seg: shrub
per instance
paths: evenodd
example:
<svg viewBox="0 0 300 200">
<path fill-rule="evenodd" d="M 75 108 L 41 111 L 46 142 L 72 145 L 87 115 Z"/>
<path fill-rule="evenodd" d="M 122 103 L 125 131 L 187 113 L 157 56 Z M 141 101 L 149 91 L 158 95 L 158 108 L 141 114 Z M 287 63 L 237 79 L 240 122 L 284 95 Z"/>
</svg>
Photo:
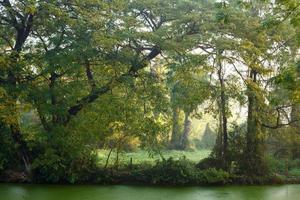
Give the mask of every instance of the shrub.
<svg viewBox="0 0 300 200">
<path fill-rule="evenodd" d="M 198 171 L 195 167 L 193 163 L 189 161 L 185 158 L 184 157 L 179 159 L 180 160 L 174 160 L 171 156 L 171 158 L 162 161 L 158 161 L 155 166 L 145 171 L 146 176 L 148 176 L 152 184 L 177 184 L 181 185 L 183 184 L 194 183 L 197 181 L 198 177 Z"/>
<path fill-rule="evenodd" d="M 286 162 L 284 160 L 273 158 L 275 157 L 268 156 L 267 158 L 266 156 L 266 161 L 269 167 L 271 173 L 284 173 L 286 170 Z"/>
<path fill-rule="evenodd" d="M 196 166 L 197 168 L 201 170 L 205 170 L 210 168 L 214 168 L 219 169 L 223 166 L 221 166 L 222 162 L 221 160 L 215 158 L 210 156 L 210 157 L 204 159 L 199 162 Z"/>
<path fill-rule="evenodd" d="M 296 160 L 289 161 L 288 165 L 290 169 L 291 168 L 300 168 L 300 159 L 294 159 Z"/>
<path fill-rule="evenodd" d="M 95 157 L 88 155 L 81 155 L 77 157 L 72 157 L 75 156 L 71 154 L 69 155 L 62 154 L 56 150 L 52 148 L 47 148 L 44 153 L 39 155 L 34 161 L 32 165 L 33 169 L 34 181 L 39 182 L 43 182 L 56 183 L 60 182 L 77 183 L 85 182 L 89 181 L 92 177 L 92 172 L 96 170 Z"/>
<path fill-rule="evenodd" d="M 295 168 L 289 171 L 289 175 L 292 176 L 300 177 L 300 168 Z"/>
<path fill-rule="evenodd" d="M 218 170 L 214 168 L 203 170 L 199 170 L 195 165 L 195 164 L 183 157 L 178 160 L 175 160 L 172 158 L 167 159 L 169 160 L 157 161 L 156 165 L 152 167 L 148 166 L 147 168 L 136 170 L 131 174 L 131 180 L 135 180 L 137 182 L 141 182 L 155 184 L 181 185 L 192 184 L 223 184 L 229 182 L 231 177 L 230 174 L 222 170 Z"/>
<path fill-rule="evenodd" d="M 66 175 L 66 171 L 67 167 L 63 161 L 63 158 L 57 154 L 57 152 L 53 149 L 47 149 L 44 154 L 39 155 L 34 161 L 32 165 L 34 176 L 35 181 L 39 181 L 37 182 L 44 181 L 54 183 L 61 181 Z"/>
<path fill-rule="evenodd" d="M 231 178 L 231 175 L 227 172 L 224 171 L 220 169 L 210 168 L 211 169 L 207 169 L 200 172 L 200 176 L 198 177 L 200 182 L 200 183 L 209 184 L 222 184 L 229 183 Z"/>
<path fill-rule="evenodd" d="M 5 170 L 8 169 L 15 169 L 19 167 L 20 161 L 19 157 L 17 153 L 17 147 L 14 143 L 12 139 L 11 135 L 7 127 L 0 121 L 0 166 L 0 172 Z"/>
</svg>

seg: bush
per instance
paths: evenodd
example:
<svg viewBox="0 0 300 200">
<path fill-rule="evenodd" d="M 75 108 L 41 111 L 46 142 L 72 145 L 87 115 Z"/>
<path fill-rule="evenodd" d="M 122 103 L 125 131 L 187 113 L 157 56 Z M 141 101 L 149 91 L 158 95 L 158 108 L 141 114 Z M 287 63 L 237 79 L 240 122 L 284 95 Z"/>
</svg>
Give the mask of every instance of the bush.
<svg viewBox="0 0 300 200">
<path fill-rule="evenodd" d="M 73 157 L 73 154 L 68 155 L 62 154 L 56 150 L 52 148 L 47 148 L 44 153 L 39 155 L 34 161 L 32 165 L 34 178 L 34 182 L 41 182 L 56 183 L 60 182 L 75 183 L 79 183 L 86 182 L 92 179 L 93 173 L 96 169 L 95 161 L 95 157 L 88 155 L 82 155 L 79 157 Z"/>
<path fill-rule="evenodd" d="M 297 169 L 300 169 L 300 159 L 293 160 L 289 160 L 279 159 L 270 156 L 268 157 L 267 158 L 267 162 L 271 173 L 278 173 L 282 174 L 286 173 L 287 170 L 290 170 L 288 171 L 290 175 L 294 174 L 294 172 L 297 172 Z"/>
<path fill-rule="evenodd" d="M 268 156 L 266 159 L 266 161 L 269 167 L 270 171 L 270 173 L 284 173 L 286 170 L 286 162 L 284 160 L 273 158 L 275 157 Z"/>
<path fill-rule="evenodd" d="M 300 168 L 294 168 L 289 171 L 289 175 L 292 176 L 300 177 Z"/>
<path fill-rule="evenodd" d="M 162 161 L 158 161 L 155 166 L 145 171 L 146 176 L 148 176 L 151 183 L 156 184 L 168 184 L 179 185 L 191 183 L 195 183 L 197 181 L 198 177 L 198 171 L 195 167 L 193 163 L 189 161 L 185 158 L 184 157 L 179 159 L 180 160 L 174 160 L 171 156 L 171 158 Z"/>
<path fill-rule="evenodd" d="M 197 168 L 201 170 L 205 170 L 211 168 L 221 169 L 222 168 L 221 163 L 222 165 L 222 161 L 213 157 L 210 156 L 210 157 L 204 159 L 199 162 L 196 166 Z"/>
<path fill-rule="evenodd" d="M 294 168 L 300 168 L 300 159 L 294 159 L 296 160 L 289 161 L 288 165 L 290 169 L 291 167 L 291 169 Z"/>
<path fill-rule="evenodd" d="M 200 170 L 196 167 L 194 163 L 191 162 L 183 157 L 178 160 L 175 160 L 171 158 L 167 160 L 161 161 L 157 161 L 156 165 L 152 167 L 148 166 L 148 167 L 144 169 L 136 170 L 131 174 L 132 178 L 130 179 L 137 182 L 141 182 L 154 184 L 169 185 L 204 184 L 224 184 L 230 182 L 230 178 L 231 178 L 230 174 L 222 170 L 218 170 L 213 168 L 204 170 Z"/>
<path fill-rule="evenodd" d="M 17 152 L 17 148 L 13 141 L 13 140 L 9 131 L 7 127 L 0 121 L 0 172 L 5 170 L 8 169 L 14 169 L 18 168 L 20 164 L 20 160 L 18 155 Z"/>
<path fill-rule="evenodd" d="M 44 181 L 52 183 L 55 183 L 60 181 L 65 178 L 67 166 L 66 166 L 62 157 L 53 149 L 47 149 L 44 154 L 39 155 L 34 161 L 32 165 L 34 175 L 34 179 L 39 182 Z"/>
<path fill-rule="evenodd" d="M 207 184 L 225 184 L 230 182 L 231 176 L 229 173 L 224 171 L 220 169 L 210 168 L 211 169 L 207 169 L 200 172 L 200 176 L 198 177 L 200 182 L 200 183 Z"/>
<path fill-rule="evenodd" d="M 77 128 L 75 124 L 73 128 L 57 126 L 53 128 L 50 133 L 44 133 L 37 131 L 31 139 L 32 143 L 31 147 L 35 153 L 33 156 L 33 162 L 32 166 L 33 172 L 33 181 L 37 182 L 58 183 L 79 183 L 86 182 L 92 178 L 93 173 L 96 169 L 96 152 L 94 151 L 96 147 L 96 141 L 93 135 L 89 133 L 82 134 Z"/>
</svg>

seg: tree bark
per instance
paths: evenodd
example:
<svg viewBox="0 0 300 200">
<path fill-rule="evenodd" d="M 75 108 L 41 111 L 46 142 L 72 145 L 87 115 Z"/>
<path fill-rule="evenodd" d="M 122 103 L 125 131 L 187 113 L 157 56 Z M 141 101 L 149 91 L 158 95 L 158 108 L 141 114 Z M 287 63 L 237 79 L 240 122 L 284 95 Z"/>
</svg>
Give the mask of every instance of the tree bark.
<svg viewBox="0 0 300 200">
<path fill-rule="evenodd" d="M 291 149 L 292 159 L 296 159 L 300 158 L 300 147 L 299 143 L 297 139 L 298 138 L 300 137 L 300 103 L 296 103 L 292 106 L 291 117 L 291 121 L 293 121 L 293 123 L 291 125 L 292 132 L 291 133 L 292 141 L 292 145 Z"/>
<path fill-rule="evenodd" d="M 218 75 L 220 87 L 220 110 L 221 120 L 220 119 L 221 124 L 220 127 L 222 135 L 222 144 L 221 152 L 224 170 L 228 168 L 228 160 L 227 156 L 228 152 L 228 141 L 227 118 L 227 99 L 225 91 L 226 88 L 225 83 L 223 72 L 222 64 L 220 58 L 218 58 Z"/>
<path fill-rule="evenodd" d="M 300 134 L 300 103 L 296 103 L 292 106 L 291 117 L 291 121 L 295 122 L 290 125 L 293 127 L 293 128 L 295 132 L 295 133 Z"/>
<path fill-rule="evenodd" d="M 176 108 L 173 108 L 172 125 L 172 126 L 171 145 L 170 143 L 171 147 L 171 148 L 175 148 L 175 150 L 178 145 L 180 137 L 180 130 L 179 117 L 180 111 L 178 107 L 174 107 Z"/>
<path fill-rule="evenodd" d="M 113 146 L 110 150 L 106 160 L 104 168 L 106 169 L 108 165 L 111 154 L 113 150 Z"/>
<path fill-rule="evenodd" d="M 52 108 L 56 108 L 57 104 L 57 98 L 55 92 L 55 87 L 56 81 L 58 77 L 56 73 L 55 72 L 51 72 L 50 78 L 49 89 L 50 89 L 51 103 Z M 55 125 L 59 120 L 59 118 L 57 114 L 56 114 L 56 109 L 54 109 L 55 111 L 53 114 L 52 112 L 52 125 Z"/>
<path fill-rule="evenodd" d="M 8 84 L 8 90 L 9 100 L 12 102 L 11 105 L 12 114 L 14 119 L 7 125 L 9 125 L 13 140 L 18 145 L 18 149 L 20 156 L 23 161 L 27 174 L 31 176 L 31 160 L 28 146 L 22 137 L 19 118 L 19 113 L 17 104 L 19 95 L 18 92 L 18 73 L 17 68 L 18 70 L 17 64 L 20 57 L 20 54 L 27 39 L 31 31 L 33 24 L 34 15 L 30 14 L 22 15 L 15 10 L 14 9 L 9 0 L 6 0 L 1 3 L 8 14 L 10 19 L 11 26 L 15 28 L 16 32 L 15 39 L 15 44 L 13 48 L 10 56 L 11 64 L 10 69 L 8 73 L 8 77 L 6 81 Z M 21 18 L 20 22 L 18 22 L 17 17 Z"/>
<path fill-rule="evenodd" d="M 11 115 L 13 120 L 10 120 L 9 125 L 13 140 L 18 146 L 18 152 L 24 164 L 25 170 L 28 175 L 31 176 L 31 161 L 30 152 L 28 147 L 22 136 L 20 125 L 19 115 L 18 106 L 18 93 L 16 92 L 17 88 L 17 83 L 16 76 L 12 73 L 10 72 L 8 76 L 8 81 L 11 91 L 9 94 L 9 101 L 11 101 L 10 105 Z"/>
<path fill-rule="evenodd" d="M 96 83 L 94 79 L 94 78 L 90 64 L 90 62 L 87 58 L 85 61 L 85 68 L 86 76 L 88 80 L 92 93 L 96 88 Z"/>
<path fill-rule="evenodd" d="M 244 154 L 244 167 L 247 174 L 252 176 L 259 175 L 264 173 L 265 167 L 263 162 L 262 147 L 262 140 L 259 136 L 262 130 L 261 125 L 259 121 L 259 103 L 256 92 L 253 85 L 257 85 L 257 73 L 253 68 L 250 72 L 250 82 L 247 87 L 248 107 L 247 125 L 246 142 L 246 146 Z"/>
</svg>

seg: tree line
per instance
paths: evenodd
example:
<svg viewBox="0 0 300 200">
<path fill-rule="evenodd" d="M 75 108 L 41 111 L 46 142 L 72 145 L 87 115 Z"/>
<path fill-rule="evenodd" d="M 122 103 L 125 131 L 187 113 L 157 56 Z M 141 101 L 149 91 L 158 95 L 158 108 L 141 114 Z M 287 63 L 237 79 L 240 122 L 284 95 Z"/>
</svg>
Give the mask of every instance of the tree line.
<svg viewBox="0 0 300 200">
<path fill-rule="evenodd" d="M 61 166 L 61 173 L 68 168 L 79 171 L 89 167 L 94 162 L 95 150 L 100 146 L 120 150 L 125 142 L 137 138 L 142 146 L 152 152 L 158 152 L 163 147 L 185 150 L 188 146 L 191 118 L 198 117 L 205 113 L 213 115 L 218 126 L 218 136 L 212 156 L 222 169 L 229 170 L 233 162 L 238 164 L 240 172 L 251 175 L 257 175 L 265 169 L 264 160 L 266 136 L 285 132 L 294 141 L 297 149 L 300 131 L 300 66 L 299 55 L 300 33 L 300 3 L 296 0 L 260 1 L 256 0 L 246 1 L 238 0 L 218 1 L 200 0 L 109 0 L 105 1 L 93 0 L 80 1 L 74 0 L 18 1 L 0 0 L 0 125 L 1 135 L 0 170 L 16 166 L 31 175 L 33 168 L 48 172 Z M 242 125 L 232 125 L 229 120 L 232 115 L 232 101 L 247 109 L 246 120 Z M 299 150 L 294 150 L 293 156 L 299 158 Z"/>
</svg>

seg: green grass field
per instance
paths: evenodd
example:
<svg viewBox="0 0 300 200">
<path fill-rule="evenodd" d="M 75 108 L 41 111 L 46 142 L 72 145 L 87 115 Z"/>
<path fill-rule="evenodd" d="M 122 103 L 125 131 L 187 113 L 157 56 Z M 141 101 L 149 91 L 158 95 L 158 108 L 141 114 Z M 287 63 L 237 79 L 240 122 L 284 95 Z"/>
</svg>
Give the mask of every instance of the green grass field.
<svg viewBox="0 0 300 200">
<path fill-rule="evenodd" d="M 143 150 L 139 150 L 135 152 L 120 153 L 119 156 L 119 161 L 120 165 L 126 165 L 130 163 L 130 159 L 132 158 L 132 163 L 135 164 L 147 163 L 148 164 L 154 164 L 156 160 L 157 160 L 161 159 L 159 155 L 157 155 L 149 156 L 148 152 Z M 205 150 L 187 151 L 183 151 L 169 150 L 167 151 L 162 151 L 162 154 L 165 159 L 167 159 L 171 157 L 175 159 L 178 159 L 184 156 L 189 160 L 196 163 L 203 159 L 204 158 L 208 157 L 211 151 L 212 150 Z M 109 153 L 109 151 L 107 150 L 99 150 L 98 153 L 99 164 L 101 165 L 105 165 L 106 160 Z M 110 158 L 109 165 L 111 165 L 115 162 L 116 158 L 116 154 L 117 153 L 113 152 Z"/>
</svg>

